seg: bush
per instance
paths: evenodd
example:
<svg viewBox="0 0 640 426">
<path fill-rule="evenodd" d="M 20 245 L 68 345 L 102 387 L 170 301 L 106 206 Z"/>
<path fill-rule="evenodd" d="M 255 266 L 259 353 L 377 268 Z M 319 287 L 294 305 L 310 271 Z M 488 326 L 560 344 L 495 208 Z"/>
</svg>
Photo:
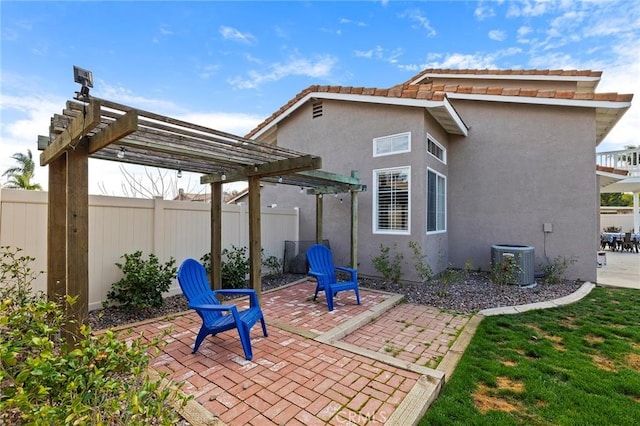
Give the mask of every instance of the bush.
<svg viewBox="0 0 640 426">
<path fill-rule="evenodd" d="M 247 247 L 237 247 L 232 244 L 231 249 L 222 249 L 221 270 L 222 288 L 246 288 L 246 277 L 249 272 L 249 264 L 247 256 Z M 207 253 L 200 258 L 203 265 L 210 274 L 211 271 L 211 253 Z"/>
<path fill-rule="evenodd" d="M 545 265 L 540 266 L 544 274 L 542 280 L 543 284 L 556 284 L 561 282 L 569 266 L 577 262 L 577 258 L 573 255 L 570 259 L 562 256 L 558 256 L 549 262 Z"/>
<path fill-rule="evenodd" d="M 518 284 L 518 283 L 522 269 L 516 260 L 514 256 L 503 256 L 501 261 L 492 264 L 490 273 L 490 277 L 493 282 L 498 285 L 513 284 Z"/>
<path fill-rule="evenodd" d="M 128 341 L 120 340 L 118 335 L 109 331 L 98 337 L 91 335 L 91 328 L 82 325 L 74 346 L 69 346 L 62 333 L 65 322 L 65 306 L 52 301 L 46 301 L 44 295 L 32 293 L 29 263 L 33 258 L 16 256 L 2 247 L 0 294 L 0 424 L 61 424 L 80 424 L 84 425 L 113 424 L 142 425 L 153 424 L 172 425 L 180 418 L 171 404 L 184 405 L 190 399 L 179 394 L 180 387 L 150 378 L 146 372 L 150 358 L 150 351 L 160 350 L 161 336 L 147 344 L 138 339 Z M 29 273 L 14 275 L 5 271 L 21 271 Z M 64 303 L 73 304 L 75 299 L 68 298 Z"/>
<path fill-rule="evenodd" d="M 426 256 L 423 252 L 421 247 L 418 243 L 413 241 L 409 241 L 408 244 L 409 247 L 412 251 L 412 259 L 414 263 L 414 266 L 419 277 L 423 283 L 429 281 L 433 280 L 433 271 L 429 263 L 425 261 Z"/>
<path fill-rule="evenodd" d="M 266 257 L 264 256 L 264 252 L 262 252 L 262 264 L 267 270 L 267 275 L 275 275 L 283 273 L 284 261 L 273 255 Z"/>
<path fill-rule="evenodd" d="M 394 283 L 398 282 L 402 276 L 401 266 L 403 259 L 403 255 L 400 253 L 395 253 L 392 260 L 390 254 L 391 248 L 381 245 L 380 246 L 380 254 L 372 258 L 373 267 L 383 276 L 384 281 L 390 281 Z M 394 249 L 397 249 L 397 244 L 394 244 Z"/>
<path fill-rule="evenodd" d="M 120 257 L 126 259 L 124 264 L 118 263 L 114 264 L 124 273 L 124 277 L 112 285 L 112 289 L 107 293 L 107 302 L 121 304 L 126 310 L 141 309 L 152 307 L 161 307 L 164 302 L 162 294 L 169 290 L 172 279 L 176 277 L 175 259 L 171 257 L 169 261 L 164 264 L 160 264 L 155 254 L 150 254 L 148 260 L 142 259 L 142 251 L 137 251 L 131 254 L 125 254 Z"/>
</svg>

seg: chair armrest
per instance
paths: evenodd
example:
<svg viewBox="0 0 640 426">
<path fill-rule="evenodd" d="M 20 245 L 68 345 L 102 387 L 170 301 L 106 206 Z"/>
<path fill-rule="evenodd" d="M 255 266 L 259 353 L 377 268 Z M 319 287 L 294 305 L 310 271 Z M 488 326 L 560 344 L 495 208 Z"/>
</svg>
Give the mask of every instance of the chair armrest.
<svg viewBox="0 0 640 426">
<path fill-rule="evenodd" d="M 187 308 L 197 310 L 220 311 L 231 311 L 234 309 L 238 310 L 236 309 L 238 308 L 234 305 L 226 305 L 206 304 L 197 304 L 193 303 L 195 304 L 189 304 Z"/>
<path fill-rule="evenodd" d="M 216 294 L 240 295 L 249 296 L 250 300 L 250 307 L 259 307 L 256 290 L 250 289 L 220 289 L 218 290 L 214 290 L 213 293 Z"/>
<path fill-rule="evenodd" d="M 357 270 L 353 269 L 354 268 L 342 267 L 338 266 L 334 269 L 342 271 L 347 272 L 349 273 L 351 277 L 351 281 L 357 281 Z"/>
<path fill-rule="evenodd" d="M 309 269 L 308 274 L 314 277 L 323 277 L 327 275 L 327 274 L 310 270 Z"/>
</svg>

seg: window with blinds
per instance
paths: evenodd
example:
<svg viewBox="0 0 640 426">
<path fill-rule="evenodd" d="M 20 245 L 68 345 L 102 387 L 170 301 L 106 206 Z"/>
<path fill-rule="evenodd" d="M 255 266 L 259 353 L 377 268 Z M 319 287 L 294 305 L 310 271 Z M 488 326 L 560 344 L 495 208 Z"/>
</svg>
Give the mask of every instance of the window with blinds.
<svg viewBox="0 0 640 426">
<path fill-rule="evenodd" d="M 432 232 L 442 232 L 446 231 L 446 178 L 442 175 L 428 168 L 427 175 L 427 233 Z"/>
<path fill-rule="evenodd" d="M 381 137 L 373 139 L 373 156 L 375 157 L 395 154 L 409 152 L 411 151 L 410 142 L 410 132 Z"/>
<path fill-rule="evenodd" d="M 375 200 L 374 207 L 374 216 L 373 231 L 377 233 L 387 233 L 408 234 L 410 229 L 410 167 L 402 167 L 398 168 L 374 170 L 374 182 L 375 186 L 374 193 Z"/>
</svg>

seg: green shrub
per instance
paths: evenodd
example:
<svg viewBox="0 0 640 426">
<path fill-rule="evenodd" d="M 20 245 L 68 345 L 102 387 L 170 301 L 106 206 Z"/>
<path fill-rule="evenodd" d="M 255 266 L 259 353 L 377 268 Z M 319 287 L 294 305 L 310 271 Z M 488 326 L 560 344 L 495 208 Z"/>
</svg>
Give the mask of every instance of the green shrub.
<svg viewBox="0 0 640 426">
<path fill-rule="evenodd" d="M 498 285 L 513 284 L 518 284 L 519 279 L 522 269 L 516 260 L 514 256 L 503 256 L 501 261 L 492 264 L 490 273 L 490 277 L 493 282 Z"/>
<path fill-rule="evenodd" d="M 408 244 L 409 247 L 412 251 L 412 259 L 414 263 L 414 266 L 419 277 L 423 283 L 433 280 L 433 271 L 429 263 L 425 261 L 426 256 L 423 252 L 421 247 L 418 243 L 413 241 L 409 241 Z"/>
<path fill-rule="evenodd" d="M 568 258 L 561 256 L 556 256 L 553 260 L 549 262 L 545 265 L 539 265 L 544 274 L 542 280 L 543 284 L 556 284 L 561 282 L 569 266 L 577 262 L 577 258 L 574 256 Z"/>
<path fill-rule="evenodd" d="M 283 273 L 284 261 L 273 255 L 269 256 L 268 257 L 264 256 L 264 251 L 262 251 L 262 264 L 267 270 L 267 275 L 275 275 Z"/>
<path fill-rule="evenodd" d="M 161 264 L 155 254 L 150 254 L 148 260 L 142 259 L 142 251 L 137 251 L 131 254 L 125 254 L 120 257 L 126 259 L 124 264 L 116 263 L 117 267 L 124 273 L 124 277 L 112 285 L 112 289 L 107 294 L 107 305 L 109 302 L 122 305 L 126 309 L 131 310 L 152 307 L 162 307 L 164 300 L 162 294 L 170 289 L 172 279 L 176 277 L 175 260 L 172 256 L 168 262 Z"/>
<path fill-rule="evenodd" d="M 28 264 L 34 258 L 18 257 L 3 246 L 1 259 L 0 306 L 0 424 L 64 425 L 96 425 L 116 424 L 139 425 L 156 424 L 173 425 L 180 419 L 171 404 L 184 405 L 190 399 L 179 394 L 179 386 L 148 377 L 147 370 L 151 351 L 158 351 L 163 343 L 160 336 L 149 343 L 143 343 L 140 338 L 126 341 L 110 331 L 98 336 L 93 336 L 89 327 L 82 325 L 74 346 L 69 346 L 62 332 L 65 321 L 65 306 L 52 301 L 46 301 L 44 295 L 34 293 L 31 288 L 32 275 Z M 64 303 L 73 304 L 75 300 L 68 297 Z M 16 274 L 6 271 L 23 271 Z"/>
<path fill-rule="evenodd" d="M 403 256 L 402 253 L 395 253 L 391 259 L 391 248 L 381 245 L 380 246 L 380 254 L 372 258 L 372 262 L 375 269 L 382 275 L 384 280 L 396 283 L 401 279 L 402 275 L 401 265 L 403 260 Z M 394 244 L 394 251 L 397 247 L 397 244 Z"/>
<path fill-rule="evenodd" d="M 2 246 L 0 249 L 0 290 L 1 294 L 10 295 L 15 302 L 19 304 L 23 304 L 32 299 L 32 293 L 31 284 L 43 271 L 35 272 L 29 265 L 36 260 L 33 257 L 21 255 L 22 249 L 9 246 Z M 0 296 L 0 301 L 4 298 Z"/>
<path fill-rule="evenodd" d="M 232 244 L 231 249 L 222 249 L 221 270 L 222 288 L 246 288 L 246 277 L 249 272 L 249 264 L 246 247 L 237 247 Z M 211 271 L 211 253 L 207 253 L 200 258 L 203 265 L 210 274 Z"/>
</svg>

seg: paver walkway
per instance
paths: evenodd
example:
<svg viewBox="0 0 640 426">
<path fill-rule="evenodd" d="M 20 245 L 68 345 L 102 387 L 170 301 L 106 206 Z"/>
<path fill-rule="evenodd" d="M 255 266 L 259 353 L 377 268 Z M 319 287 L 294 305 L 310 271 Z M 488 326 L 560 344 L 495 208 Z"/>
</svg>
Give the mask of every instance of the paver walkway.
<svg viewBox="0 0 640 426">
<path fill-rule="evenodd" d="M 258 325 L 252 329 L 253 362 L 245 360 L 239 338 L 235 330 L 207 337 L 196 354 L 190 353 L 201 322 L 194 311 L 173 317 L 140 323 L 131 328 L 133 338 L 143 332 L 147 339 L 170 329 L 163 352 L 152 360 L 151 366 L 155 371 L 168 373 L 167 379 L 183 384 L 182 391 L 194 397 L 199 413 L 188 420 L 202 424 L 225 423 L 231 425 L 349 425 L 404 424 L 416 422 L 442 385 L 444 373 L 434 370 L 469 320 L 469 316 L 446 313 L 431 307 L 399 303 L 400 296 L 361 288 L 361 305 L 357 305 L 352 292 L 338 293 L 333 312 L 328 312 L 324 295 L 319 295 L 316 303 L 311 300 L 316 283 L 305 281 L 263 294 L 261 304 L 266 319 L 269 336 L 264 338 Z"/>
</svg>

